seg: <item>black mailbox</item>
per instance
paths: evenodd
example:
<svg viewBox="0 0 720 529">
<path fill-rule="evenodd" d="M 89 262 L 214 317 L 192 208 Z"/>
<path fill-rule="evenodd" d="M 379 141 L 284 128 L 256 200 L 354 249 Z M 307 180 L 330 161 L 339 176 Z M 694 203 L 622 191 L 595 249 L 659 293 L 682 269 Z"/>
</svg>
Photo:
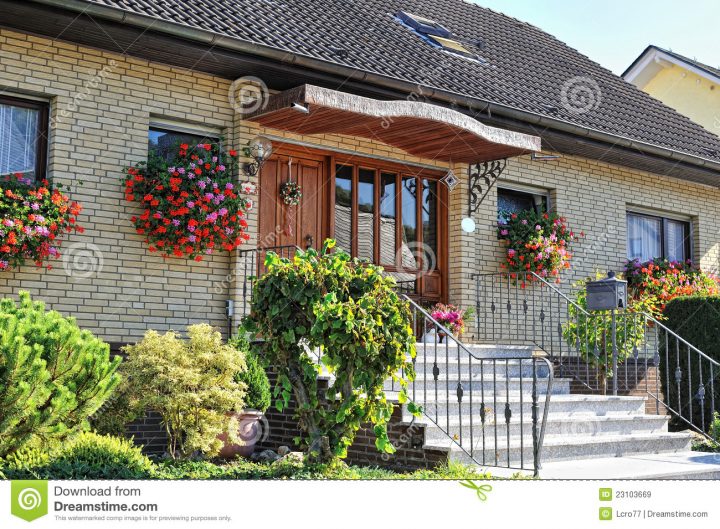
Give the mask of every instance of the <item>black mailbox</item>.
<svg viewBox="0 0 720 529">
<path fill-rule="evenodd" d="M 627 281 L 617 279 L 614 272 L 610 271 L 606 279 L 588 282 L 586 287 L 587 297 L 587 308 L 591 311 L 622 309 L 627 307 Z"/>
</svg>

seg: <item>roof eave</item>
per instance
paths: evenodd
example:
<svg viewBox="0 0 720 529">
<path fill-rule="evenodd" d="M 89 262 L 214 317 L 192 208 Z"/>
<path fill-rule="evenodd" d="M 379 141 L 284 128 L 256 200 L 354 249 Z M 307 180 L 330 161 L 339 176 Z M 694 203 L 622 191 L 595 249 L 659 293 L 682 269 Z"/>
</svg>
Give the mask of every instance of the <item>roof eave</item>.
<svg viewBox="0 0 720 529">
<path fill-rule="evenodd" d="M 341 74 L 348 79 L 410 93 L 417 92 L 417 86 L 411 82 L 359 70 L 332 62 L 307 57 L 272 47 L 228 37 L 212 32 L 129 12 L 109 6 L 88 3 L 83 0 L 30 0 L 34 3 L 62 8 L 103 18 L 120 23 L 131 25 L 222 48 L 232 51 L 255 55 L 284 63 L 297 65 L 325 73 Z M 532 124 L 555 129 L 663 157 L 670 160 L 683 162 L 720 173 L 720 162 L 659 146 L 589 128 L 504 105 L 465 96 L 452 92 L 429 88 L 423 92 L 428 98 L 500 115 Z"/>
</svg>

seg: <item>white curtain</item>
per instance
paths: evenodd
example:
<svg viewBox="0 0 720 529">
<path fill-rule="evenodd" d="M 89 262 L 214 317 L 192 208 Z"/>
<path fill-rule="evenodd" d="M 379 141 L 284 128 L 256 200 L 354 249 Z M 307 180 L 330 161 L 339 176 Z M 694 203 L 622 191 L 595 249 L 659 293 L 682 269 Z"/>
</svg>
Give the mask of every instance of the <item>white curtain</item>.
<svg viewBox="0 0 720 529">
<path fill-rule="evenodd" d="M 685 242 L 686 232 L 686 223 L 678 221 L 668 220 L 666 224 L 666 238 L 667 256 L 669 260 L 682 261 L 686 259 L 685 250 L 686 246 Z"/>
<path fill-rule="evenodd" d="M 0 174 L 17 173 L 31 173 L 35 172 L 38 110 L 0 104 Z"/>
<path fill-rule="evenodd" d="M 627 218 L 628 228 L 628 259 L 638 259 L 643 262 L 661 256 L 662 252 L 661 238 L 662 230 L 662 220 L 659 218 L 628 214 Z"/>
</svg>

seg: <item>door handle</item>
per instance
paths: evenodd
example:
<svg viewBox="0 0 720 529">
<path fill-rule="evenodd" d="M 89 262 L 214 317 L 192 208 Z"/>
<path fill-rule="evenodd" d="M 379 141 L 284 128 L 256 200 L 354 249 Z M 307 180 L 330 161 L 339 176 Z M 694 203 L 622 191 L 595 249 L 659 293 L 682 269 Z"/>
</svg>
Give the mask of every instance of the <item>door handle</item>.
<svg viewBox="0 0 720 529">
<path fill-rule="evenodd" d="M 305 236 L 306 248 L 307 249 L 311 248 L 314 244 L 314 239 L 312 235 L 308 234 Z"/>
</svg>

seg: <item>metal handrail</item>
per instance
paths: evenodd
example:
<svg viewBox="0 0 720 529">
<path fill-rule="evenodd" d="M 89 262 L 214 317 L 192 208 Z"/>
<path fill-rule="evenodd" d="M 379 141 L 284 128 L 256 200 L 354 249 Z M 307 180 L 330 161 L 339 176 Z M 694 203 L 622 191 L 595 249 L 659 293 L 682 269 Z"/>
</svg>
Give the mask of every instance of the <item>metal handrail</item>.
<svg viewBox="0 0 720 529">
<path fill-rule="evenodd" d="M 512 325 L 510 320 L 511 311 L 523 310 L 524 323 L 517 319 L 514 338 L 521 337 L 541 347 L 557 365 L 561 373 L 567 372 L 590 391 L 605 391 L 605 387 L 593 386 L 589 365 L 583 358 L 594 345 L 593 355 L 599 359 L 598 341 L 605 355 L 605 364 L 596 364 L 596 368 L 608 369 L 608 338 L 612 338 L 612 333 L 603 328 L 603 318 L 608 316 L 604 313 L 591 313 L 570 298 L 558 288 L 533 271 L 520 273 L 478 273 L 471 276 L 476 282 L 476 302 L 478 330 L 481 316 L 480 283 L 489 277 L 494 281 L 489 289 L 492 304 L 488 320 L 492 318 L 492 334 L 495 334 L 497 317 L 501 320 L 501 330 Z M 705 385 L 710 386 L 709 415 L 711 422 L 715 409 L 715 379 L 720 373 L 720 364 L 653 316 L 641 311 L 628 311 L 617 314 L 624 322 L 624 337 L 631 336 L 624 346 L 626 359 L 624 363 L 625 389 L 631 390 L 629 382 L 633 375 L 629 368 L 631 347 L 634 360 L 634 389 L 644 382 L 646 394 L 655 400 L 655 410 L 659 415 L 661 406 L 677 419 L 706 436 L 706 414 Z M 559 303 L 552 304 L 552 294 L 549 300 L 549 307 L 545 307 L 546 296 L 541 292 L 541 308 L 535 308 L 536 294 L 525 291 L 525 285 L 534 283 L 554 294 Z M 661 351 L 664 345 L 665 356 L 664 371 L 665 396 L 661 390 Z M 674 381 L 671 381 L 670 350 L 674 344 Z M 571 343 L 565 332 L 573 322 L 576 328 L 571 334 L 577 342 Z M 507 314 L 497 307 L 495 295 L 500 297 L 500 305 L 506 300 Z M 655 368 L 654 389 L 649 384 L 651 366 Z M 699 404 L 699 424 L 695 422 L 694 409 Z M 623 369 L 613 373 L 615 387 Z M 693 388 L 694 371 L 698 374 L 697 389 Z M 532 329 L 528 329 L 528 313 L 532 321 Z M 645 352 L 641 359 L 639 348 Z M 677 406 L 670 403 L 677 398 Z M 685 400 L 684 406 L 681 399 L 682 394 Z M 636 329 L 642 329 L 642 333 L 637 333 Z M 521 281 L 524 287 L 517 287 Z"/>
<path fill-rule="evenodd" d="M 511 356 L 499 358 L 482 358 L 466 347 L 447 327 L 436 320 L 422 307 L 405 294 L 400 295 L 411 307 L 413 331 L 422 330 L 423 335 L 433 328 L 435 339 L 431 351 L 433 355 L 433 371 L 435 398 L 435 417 L 428 409 L 427 392 L 428 378 L 423 379 L 423 398 L 418 400 L 418 392 L 414 380 L 407 381 L 412 388 L 412 399 L 416 404 L 420 401 L 424 416 L 439 428 L 458 447 L 478 465 L 525 469 L 524 446 L 523 392 L 524 362 L 529 362 L 532 370 L 532 405 L 531 409 L 532 425 L 533 467 L 534 476 L 538 476 L 541 465 L 542 448 L 549 409 L 554 377 L 551 363 L 547 358 L 534 356 L 530 357 Z M 519 408 L 520 443 L 519 466 L 512 463 L 510 442 L 510 423 L 512 416 L 509 389 L 510 384 L 509 371 L 510 362 L 516 362 L 519 367 Z M 498 440 L 497 403 L 497 368 L 502 369 L 502 362 L 505 363 L 505 414 L 506 464 L 500 464 L 497 454 L 499 449 Z M 439 331 L 445 335 L 446 365 L 445 396 L 444 407 L 446 415 L 444 425 L 438 415 L 438 379 L 441 371 L 437 359 Z M 455 393 L 458 408 L 459 428 L 455 434 L 450 424 L 450 379 L 449 360 L 450 340 L 455 344 L 451 347 L 457 351 L 457 367 Z M 494 447 L 489 448 L 486 444 L 486 409 L 484 400 L 486 392 L 493 395 L 493 409 L 494 414 L 493 431 Z M 542 419 L 538 416 L 539 401 L 538 394 L 538 361 L 546 366 L 547 382 Z M 481 396 L 479 417 L 481 421 L 482 449 L 477 449 L 474 437 L 473 393 Z M 467 383 L 469 387 L 469 413 L 463 413 L 463 398 L 466 392 L 463 382 L 461 354 L 467 357 Z M 479 388 L 473 387 L 473 361 L 480 369 Z M 463 441 L 463 418 L 466 414 L 465 424 L 469 425 L 470 433 L 469 446 Z M 485 367 L 491 364 L 492 376 L 491 388 L 486 388 Z M 426 376 L 428 361 L 428 345 L 424 340 L 422 350 Z M 488 463 L 488 452 L 494 454 L 494 465 Z M 421 351 L 417 351 L 413 361 L 414 366 Z M 422 321 L 422 326 L 418 328 L 418 315 Z"/>
<path fill-rule="evenodd" d="M 289 257 L 291 252 L 294 253 L 301 249 L 295 245 L 276 245 L 278 246 L 260 247 L 240 250 L 238 254 L 239 266 L 242 270 L 243 277 L 242 292 L 242 316 L 246 316 L 249 312 L 252 298 L 252 283 L 258 276 L 264 263 L 260 261 L 259 257 L 261 253 L 273 252 L 282 257 Z"/>
</svg>

